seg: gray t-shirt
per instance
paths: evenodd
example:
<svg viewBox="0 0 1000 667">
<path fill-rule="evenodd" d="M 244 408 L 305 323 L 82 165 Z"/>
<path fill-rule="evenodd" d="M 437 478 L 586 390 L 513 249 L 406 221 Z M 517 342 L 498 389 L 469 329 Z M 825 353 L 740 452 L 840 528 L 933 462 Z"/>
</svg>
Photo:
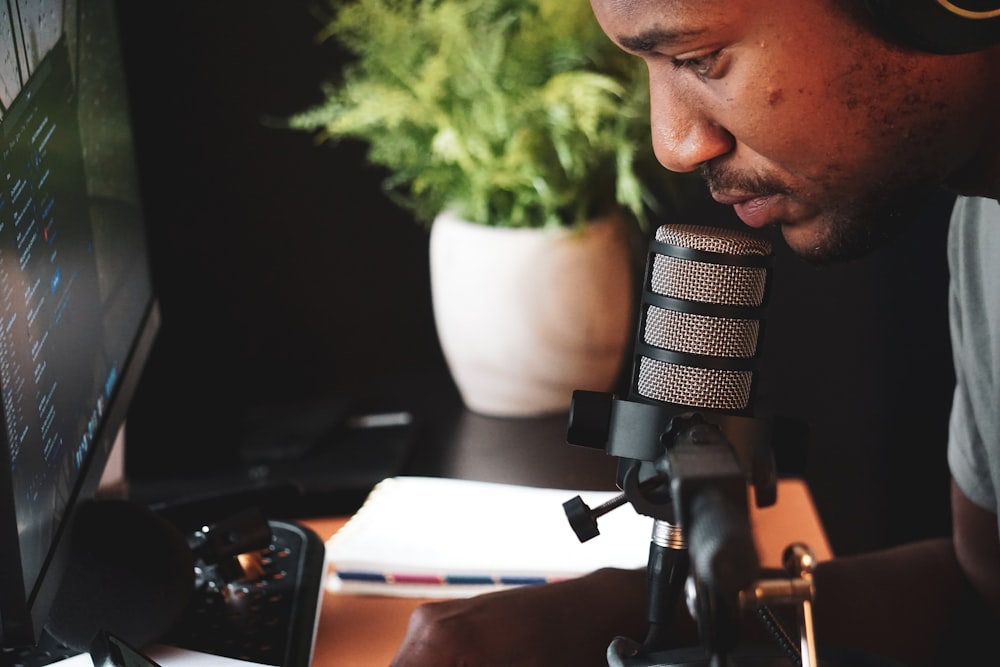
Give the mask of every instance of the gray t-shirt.
<svg viewBox="0 0 1000 667">
<path fill-rule="evenodd" d="M 952 215 L 948 244 L 950 275 L 949 305 L 952 347 L 957 382 L 954 395 L 949 425 L 948 461 L 952 475 L 958 486 L 972 502 L 992 512 L 998 512 L 998 490 L 1000 486 L 1000 204 L 996 200 L 979 198 L 958 198 Z"/>
</svg>

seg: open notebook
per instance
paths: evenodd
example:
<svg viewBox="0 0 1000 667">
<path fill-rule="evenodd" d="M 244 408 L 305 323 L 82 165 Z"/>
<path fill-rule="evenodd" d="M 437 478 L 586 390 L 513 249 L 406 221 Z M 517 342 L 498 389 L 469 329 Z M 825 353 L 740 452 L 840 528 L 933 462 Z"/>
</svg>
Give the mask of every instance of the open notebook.
<svg viewBox="0 0 1000 667">
<path fill-rule="evenodd" d="M 640 568 L 647 564 L 653 519 L 637 514 L 629 503 L 598 518 L 599 536 L 581 544 L 566 518 L 562 503 L 578 495 L 592 508 L 618 494 L 614 492 L 567 490 L 440 478 L 391 477 L 377 484 L 359 511 L 327 541 L 328 587 L 341 592 L 426 597 L 462 597 L 511 586 L 539 583 L 578 576 L 601 567 Z M 778 568 L 784 548 L 795 540 L 810 545 L 820 560 L 833 555 L 805 483 L 800 480 L 779 481 L 779 497 L 785 509 L 750 507 L 761 563 Z"/>
<path fill-rule="evenodd" d="M 327 560 L 331 567 L 330 586 L 343 592 L 450 597 L 470 595 L 498 588 L 558 580 L 580 575 L 601 566 L 642 567 L 647 558 L 653 520 L 637 514 L 629 505 L 618 509 L 599 519 L 600 536 L 581 544 L 567 521 L 561 504 L 578 494 L 591 508 L 618 494 L 611 492 L 565 490 L 442 478 L 401 476 L 385 479 L 375 487 L 359 511 L 327 543 Z"/>
</svg>

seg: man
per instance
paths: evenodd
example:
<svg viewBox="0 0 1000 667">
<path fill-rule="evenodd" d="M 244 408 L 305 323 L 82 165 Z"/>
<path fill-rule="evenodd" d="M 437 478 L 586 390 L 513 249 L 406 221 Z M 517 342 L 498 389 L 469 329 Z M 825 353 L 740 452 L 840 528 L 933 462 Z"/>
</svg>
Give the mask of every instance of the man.
<svg viewBox="0 0 1000 667">
<path fill-rule="evenodd" d="M 962 51 L 963 43 L 924 46 L 937 30 L 932 19 L 918 49 L 899 40 L 894 30 L 908 22 L 907 11 L 942 10 L 950 23 L 977 23 L 968 40 L 980 39 L 982 1 L 967 12 L 942 0 L 886 2 L 887 10 L 901 15 L 882 26 L 861 0 L 591 0 L 596 17 L 612 41 L 646 61 L 650 73 L 652 136 L 659 162 L 672 171 L 701 171 L 715 200 L 731 207 L 748 226 L 777 228 L 790 248 L 807 260 L 828 261 L 859 256 L 890 238 L 918 212 L 928 192 L 942 185 L 960 195 L 950 231 L 952 333 L 957 383 L 950 426 L 948 459 L 952 474 L 953 536 L 825 562 L 816 570 L 816 635 L 821 644 L 845 646 L 912 664 L 963 664 L 948 658 L 977 636 L 971 625 L 1000 629 L 1000 556 L 996 487 L 1000 479 L 1000 296 L 989 292 L 1000 287 L 1000 46 L 1000 28 L 970 52 L 944 56 L 925 50 Z M 573 581 L 424 606 L 415 613 L 394 665 L 400 667 L 423 665 L 602 665 L 608 643 L 616 634 L 641 639 L 645 632 L 645 574 L 605 569 Z"/>
</svg>

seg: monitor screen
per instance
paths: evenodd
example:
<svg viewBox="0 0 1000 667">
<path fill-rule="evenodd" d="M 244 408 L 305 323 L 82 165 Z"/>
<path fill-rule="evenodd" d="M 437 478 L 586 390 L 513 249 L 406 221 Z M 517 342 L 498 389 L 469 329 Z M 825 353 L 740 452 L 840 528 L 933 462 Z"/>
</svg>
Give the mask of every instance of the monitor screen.
<svg viewBox="0 0 1000 667">
<path fill-rule="evenodd" d="M 67 560 L 67 539 L 76 506 L 94 495 L 158 324 L 158 313 L 150 280 L 126 97 L 113 0 L 11 0 L 0 5 L 0 175 L 0 387 L 3 447 L 0 481 L 0 647 L 32 645 L 41 633 Z"/>
</svg>

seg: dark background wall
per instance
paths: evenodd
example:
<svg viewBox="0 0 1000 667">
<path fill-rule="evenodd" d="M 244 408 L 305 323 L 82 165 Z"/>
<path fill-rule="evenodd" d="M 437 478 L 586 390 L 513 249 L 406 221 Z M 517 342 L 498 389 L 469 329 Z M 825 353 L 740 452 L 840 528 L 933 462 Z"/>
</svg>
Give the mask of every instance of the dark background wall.
<svg viewBox="0 0 1000 667">
<path fill-rule="evenodd" d="M 402 368 L 420 371 L 442 367 L 431 318 L 425 231 L 380 195 L 380 175 L 365 165 L 362 146 L 345 145 L 335 151 L 314 146 L 308 134 L 266 127 L 263 118 L 290 114 L 320 100 L 319 83 L 339 61 L 335 47 L 314 44 L 317 27 L 305 0 L 248 3 L 225 1 L 173 3 L 154 15 L 135 3 L 120 2 L 139 163 L 149 223 L 154 279 L 162 301 L 165 325 L 134 415 L 135 440 L 179 453 L 165 464 L 190 465 L 189 450 L 210 459 L 237 435 L 245 406 L 266 405 L 343 391 Z"/>
<path fill-rule="evenodd" d="M 155 475 L 209 467 L 231 456 L 246 419 L 264 407 L 296 404 L 344 394 L 404 394 L 419 387 L 452 392 L 435 337 L 428 286 L 427 233 L 379 193 L 380 172 L 365 165 L 363 146 L 315 147 L 308 135 L 268 128 L 262 118 L 289 114 L 319 100 L 319 84 L 342 61 L 334 45 L 316 45 L 309 0 L 214 1 L 180 0 L 152 12 L 140 3 L 120 2 L 143 195 L 147 208 L 155 283 L 161 298 L 165 323 L 129 420 L 129 467 L 138 474 Z M 805 267 L 779 247 L 759 391 L 762 410 L 808 420 L 811 432 L 805 471 L 837 552 L 847 553 L 947 529 L 947 478 L 944 454 L 945 420 L 952 382 L 945 313 L 944 223 L 951 199 L 943 194 L 912 233 L 866 261 L 826 268 Z M 732 224 L 730 212 L 702 202 L 663 221 L 717 220 Z"/>
</svg>

